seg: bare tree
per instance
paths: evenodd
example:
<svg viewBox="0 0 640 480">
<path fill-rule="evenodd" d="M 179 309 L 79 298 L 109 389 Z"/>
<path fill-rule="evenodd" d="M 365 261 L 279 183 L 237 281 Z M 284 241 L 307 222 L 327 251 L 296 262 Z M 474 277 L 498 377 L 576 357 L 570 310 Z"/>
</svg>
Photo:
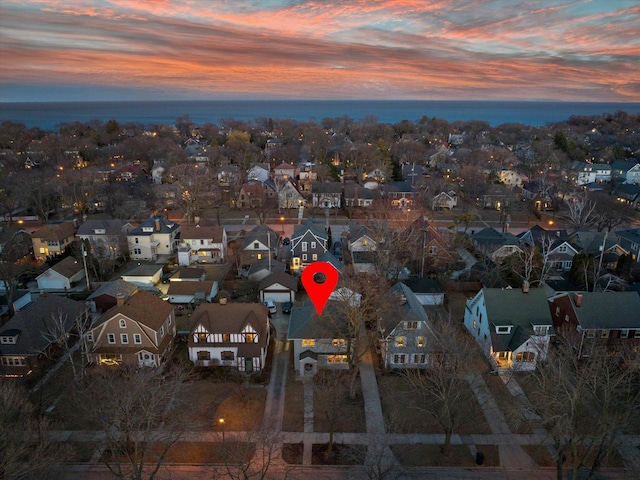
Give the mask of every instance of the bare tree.
<svg viewBox="0 0 640 480">
<path fill-rule="evenodd" d="M 50 426 L 46 417 L 37 414 L 37 409 L 29 402 L 27 392 L 22 390 L 15 382 L 0 382 L 0 479 L 26 479 L 45 480 L 51 477 L 58 466 L 69 458 L 69 454 L 62 443 L 54 441 L 53 437 L 49 435 Z"/>
<path fill-rule="evenodd" d="M 640 400 L 640 392 L 635 384 L 638 373 L 635 367 L 620 368 L 622 364 L 636 354 L 624 348 L 613 354 L 597 344 L 598 339 L 588 339 L 590 356 L 579 358 L 576 354 L 574 333 L 560 331 L 554 348 L 550 350 L 545 365 L 533 374 L 533 386 L 528 393 L 528 399 L 539 416 L 552 442 L 558 480 L 565 478 L 577 479 L 581 469 L 588 468 L 590 479 L 619 443 L 621 430 L 632 422 L 637 422 L 638 413 L 629 405 L 637 405 Z M 569 477 L 565 477 L 565 461 L 570 463 Z"/>
<path fill-rule="evenodd" d="M 442 429 L 446 437 L 441 448 L 444 456 L 449 456 L 452 436 L 462 421 L 468 414 L 469 404 L 475 397 L 469 382 L 473 382 L 477 374 L 474 359 L 478 358 L 478 349 L 473 340 L 460 325 L 455 325 L 446 315 L 431 324 L 436 336 L 431 340 L 433 344 L 429 358 L 429 366 L 427 370 L 409 369 L 402 373 L 415 394 L 416 403 L 414 404 L 417 411 L 428 415 L 435 419 Z"/>
<path fill-rule="evenodd" d="M 100 369 L 89 378 L 83 404 L 90 416 L 99 423 L 105 434 L 105 451 L 102 458 L 107 467 L 117 478 L 137 480 L 154 480 L 158 474 L 172 445 L 178 442 L 190 424 L 189 415 L 186 410 L 178 416 L 170 410 L 180 407 L 184 386 L 182 373 L 176 371 L 160 373 L 151 369 L 139 370 L 127 367 L 119 369 Z"/>
<path fill-rule="evenodd" d="M 201 214 L 203 210 L 213 205 L 217 197 L 218 188 L 207 166 L 197 165 L 183 163 L 174 167 L 170 172 L 182 189 L 182 193 L 179 199 L 179 204 L 183 209 L 189 223 L 194 222 L 194 217 Z"/>
<path fill-rule="evenodd" d="M 564 211 L 560 215 L 566 222 L 576 229 L 593 225 L 597 220 L 596 208 L 597 204 L 586 195 L 575 196 L 566 199 L 564 203 L 565 207 Z"/>
</svg>

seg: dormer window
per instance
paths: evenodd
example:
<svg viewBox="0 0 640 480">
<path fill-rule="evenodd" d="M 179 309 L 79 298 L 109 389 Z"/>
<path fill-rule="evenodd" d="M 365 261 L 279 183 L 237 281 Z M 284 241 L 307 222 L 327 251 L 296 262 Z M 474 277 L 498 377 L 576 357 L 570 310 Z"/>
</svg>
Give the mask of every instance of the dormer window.
<svg viewBox="0 0 640 480">
<path fill-rule="evenodd" d="M 153 227 L 142 227 L 142 231 L 145 233 L 152 233 L 153 231 Z"/>
<path fill-rule="evenodd" d="M 120 328 L 126 328 L 126 321 L 125 319 L 121 319 L 120 318 L 119 323 Z"/>
<path fill-rule="evenodd" d="M 533 326 L 534 334 L 538 336 L 542 336 L 547 335 L 549 328 L 549 326 Z"/>
<path fill-rule="evenodd" d="M 511 332 L 512 326 L 496 326 L 496 333 L 499 334 L 510 334 Z"/>
<path fill-rule="evenodd" d="M 106 229 L 94 229 L 94 234 L 98 235 L 102 235 L 106 234 Z"/>
</svg>

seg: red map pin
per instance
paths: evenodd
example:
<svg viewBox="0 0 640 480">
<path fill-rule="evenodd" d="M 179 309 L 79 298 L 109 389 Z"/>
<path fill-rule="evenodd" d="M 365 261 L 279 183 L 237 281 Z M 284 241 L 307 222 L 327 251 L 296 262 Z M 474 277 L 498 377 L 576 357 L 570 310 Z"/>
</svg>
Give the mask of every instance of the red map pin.
<svg viewBox="0 0 640 480">
<path fill-rule="evenodd" d="M 339 276 L 337 270 L 332 264 L 327 262 L 318 261 L 312 263 L 303 270 L 301 277 L 302 284 L 309 295 L 314 305 L 319 316 L 320 316 L 326 304 L 338 281 Z"/>
</svg>

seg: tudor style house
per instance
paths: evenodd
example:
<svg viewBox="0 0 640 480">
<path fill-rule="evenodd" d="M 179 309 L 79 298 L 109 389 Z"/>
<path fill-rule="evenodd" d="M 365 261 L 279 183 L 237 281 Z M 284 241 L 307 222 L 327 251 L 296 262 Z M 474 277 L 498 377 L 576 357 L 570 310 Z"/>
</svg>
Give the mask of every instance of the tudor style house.
<svg viewBox="0 0 640 480">
<path fill-rule="evenodd" d="M 346 319 L 341 310 L 340 303 L 345 300 L 329 300 L 323 311 L 322 317 L 319 317 L 314 306 L 308 301 L 292 308 L 287 335 L 287 340 L 293 344 L 293 357 L 294 367 L 298 376 L 313 376 L 320 368 L 337 369 L 348 369 L 349 363 L 349 351 L 352 344 Z"/>
<path fill-rule="evenodd" d="M 33 371 L 42 367 L 42 361 L 47 357 L 55 356 L 58 340 L 63 336 L 69 336 L 76 332 L 78 324 L 85 325 L 88 321 L 88 309 L 84 303 L 60 296 L 50 295 L 42 295 L 34 301 L 19 311 L 5 324 L 0 329 L 0 376 L 19 377 L 28 375 Z"/>
<path fill-rule="evenodd" d="M 550 298 L 550 308 L 554 326 L 558 335 L 564 335 L 573 341 L 575 350 L 579 358 L 586 357 L 592 353 L 594 349 L 603 347 L 612 353 L 624 345 L 632 345 L 637 348 L 640 343 L 640 296 L 635 292 L 582 292 L 580 293 L 562 293 Z"/>
<path fill-rule="evenodd" d="M 293 234 L 291 237 L 291 267 L 292 271 L 301 271 L 308 265 L 313 262 L 318 260 L 324 253 L 328 251 L 328 236 L 321 227 L 316 226 L 310 218 L 304 224 L 295 226 Z"/>
<path fill-rule="evenodd" d="M 121 296 L 117 299 L 117 304 L 101 315 L 85 336 L 90 361 L 97 364 L 126 364 L 141 367 L 159 367 L 168 359 L 176 332 L 174 307 L 156 296 L 145 291 L 140 291 L 127 299 Z"/>
<path fill-rule="evenodd" d="M 197 366 L 226 366 L 235 368 L 242 372 L 249 373 L 261 371 L 265 366 L 267 351 L 270 339 L 270 329 L 269 314 L 267 308 L 263 304 L 227 303 L 226 298 L 222 298 L 220 303 L 214 304 L 202 304 L 198 306 L 192 315 L 192 326 L 189 336 L 188 347 L 190 360 Z"/>
<path fill-rule="evenodd" d="M 430 328 L 428 317 L 424 308 L 415 295 L 405 284 L 398 282 L 389 290 L 389 302 L 398 306 L 398 315 L 386 315 L 378 325 L 380 336 L 381 350 L 385 368 L 427 368 L 430 362 L 429 353 L 435 342 L 435 335 Z"/>
<path fill-rule="evenodd" d="M 158 255 L 168 255 L 173 253 L 177 245 L 177 238 L 180 231 L 180 225 L 165 218 L 156 216 L 148 219 L 143 222 L 137 227 L 129 232 L 127 237 L 130 256 L 131 260 L 155 260 Z"/>
<path fill-rule="evenodd" d="M 547 296 L 545 289 L 534 289 L 525 284 L 522 289 L 483 288 L 471 299 L 466 301 L 464 324 L 494 368 L 498 370 L 512 370 L 530 371 L 534 370 L 538 361 L 546 360 L 550 339 L 554 333 Z"/>
<path fill-rule="evenodd" d="M 196 263 L 221 263 L 225 261 L 227 246 L 227 234 L 225 228 L 221 226 L 206 226 L 199 224 L 195 226 L 183 226 L 181 230 L 181 242 L 178 248 L 178 258 L 179 264 L 187 266 Z"/>
<path fill-rule="evenodd" d="M 45 260 L 48 258 L 57 256 L 63 253 L 66 247 L 72 243 L 75 239 L 76 228 L 74 224 L 70 222 L 66 222 L 59 224 L 49 224 L 44 226 L 33 233 L 31 237 L 33 245 L 34 256 L 39 260 Z"/>
</svg>

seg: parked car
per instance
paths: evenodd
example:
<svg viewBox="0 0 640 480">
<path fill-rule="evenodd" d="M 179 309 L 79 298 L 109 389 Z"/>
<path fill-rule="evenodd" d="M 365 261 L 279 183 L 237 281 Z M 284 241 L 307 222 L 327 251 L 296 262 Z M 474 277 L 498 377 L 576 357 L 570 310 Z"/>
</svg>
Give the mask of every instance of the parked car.
<svg viewBox="0 0 640 480">
<path fill-rule="evenodd" d="M 272 299 L 268 299 L 266 300 L 265 300 L 264 304 L 268 309 L 271 314 L 272 312 L 272 314 L 277 312 L 277 308 L 275 303 Z"/>
<path fill-rule="evenodd" d="M 283 304 L 282 311 L 282 312 L 286 314 L 290 314 L 291 313 L 292 305 L 293 307 L 292 302 L 286 302 Z"/>
</svg>

